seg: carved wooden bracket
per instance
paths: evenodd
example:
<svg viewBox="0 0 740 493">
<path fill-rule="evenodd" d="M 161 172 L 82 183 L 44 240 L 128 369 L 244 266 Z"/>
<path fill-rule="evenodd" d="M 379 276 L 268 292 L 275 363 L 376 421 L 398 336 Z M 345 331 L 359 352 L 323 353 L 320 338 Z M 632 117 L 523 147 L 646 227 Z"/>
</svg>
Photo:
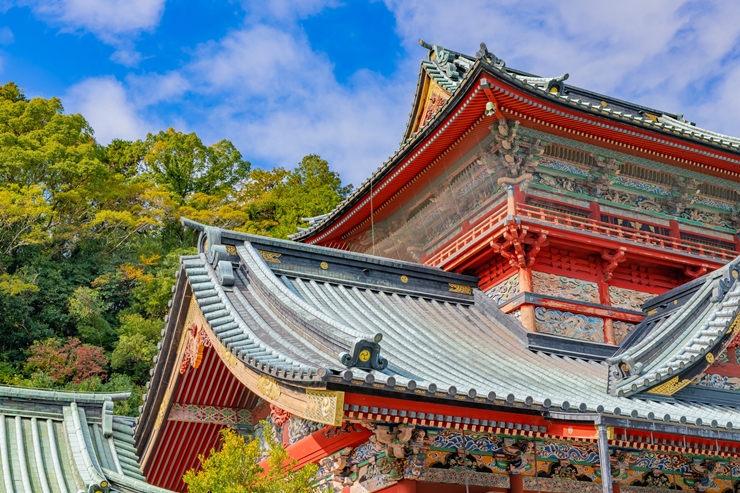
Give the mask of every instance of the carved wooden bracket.
<svg viewBox="0 0 740 493">
<path fill-rule="evenodd" d="M 699 277 L 707 273 L 708 269 L 705 265 L 693 267 L 686 265 L 683 267 L 683 271 L 686 276 L 692 279 Z"/>
<path fill-rule="evenodd" d="M 282 427 L 291 417 L 291 413 L 282 409 L 274 404 L 270 404 L 270 416 L 274 426 L 278 427 Z"/>
<path fill-rule="evenodd" d="M 601 254 L 602 258 L 606 261 L 602 266 L 603 279 L 606 282 L 610 281 L 616 268 L 626 257 L 626 248 L 622 247 L 615 251 L 603 250 Z"/>
<path fill-rule="evenodd" d="M 494 240 L 490 242 L 491 248 L 508 260 L 511 265 L 516 268 L 526 268 L 532 266 L 537 255 L 543 246 L 547 245 L 547 231 L 542 231 L 538 233 L 531 232 L 519 225 L 514 223 L 508 225 L 506 230 L 503 235 L 503 241 L 501 242 Z"/>
</svg>

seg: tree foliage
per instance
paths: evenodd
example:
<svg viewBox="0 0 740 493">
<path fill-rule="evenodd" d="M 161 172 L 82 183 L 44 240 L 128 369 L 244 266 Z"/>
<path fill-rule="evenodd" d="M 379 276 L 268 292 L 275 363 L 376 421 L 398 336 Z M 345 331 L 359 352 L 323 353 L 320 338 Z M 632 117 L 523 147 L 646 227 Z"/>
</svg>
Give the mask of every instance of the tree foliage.
<svg viewBox="0 0 740 493">
<path fill-rule="evenodd" d="M 199 456 L 200 470 L 190 469 L 183 478 L 190 493 L 308 493 L 313 491 L 312 485 L 318 467 L 313 463 L 299 469 L 295 460 L 291 458 L 284 448 L 274 437 L 270 426 L 265 424 L 264 432 L 267 448 L 267 470 L 258 465 L 263 455 L 260 441 L 255 439 L 248 441 L 229 428 L 221 430 L 221 450 L 211 449 L 209 457 Z"/>
<path fill-rule="evenodd" d="M 114 140 L 106 147 L 95 141 L 93 130 L 81 114 L 66 114 L 59 98 L 28 98 L 13 82 L 0 86 L 0 383 L 94 391 L 132 390 L 130 402 L 116 404 L 116 412 L 135 414 L 156 350 L 180 255 L 193 253 L 197 232 L 182 229 L 179 221 L 182 216 L 219 227 L 284 238 L 305 224 L 301 218 L 327 213 L 350 192 L 324 160 L 314 155 L 306 156 L 295 169 L 253 170 L 231 142 L 224 140 L 208 146 L 195 133 L 185 133 L 169 128 L 137 141 Z"/>
</svg>

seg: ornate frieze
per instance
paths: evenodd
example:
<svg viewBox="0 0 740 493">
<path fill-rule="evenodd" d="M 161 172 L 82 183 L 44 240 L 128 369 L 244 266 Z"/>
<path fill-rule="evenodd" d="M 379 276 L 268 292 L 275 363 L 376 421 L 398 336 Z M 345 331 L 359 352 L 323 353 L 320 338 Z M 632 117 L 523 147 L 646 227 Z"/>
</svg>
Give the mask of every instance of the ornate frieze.
<svg viewBox="0 0 740 493">
<path fill-rule="evenodd" d="M 303 417 L 312 421 L 336 426 L 340 426 L 342 423 L 344 399 L 344 393 L 339 391 L 332 391 L 314 390 L 306 389 L 307 405 Z"/>
<path fill-rule="evenodd" d="M 636 190 L 638 190 L 661 196 L 668 197 L 672 195 L 669 189 L 663 186 L 623 176 L 616 176 L 613 183 Z"/>
<path fill-rule="evenodd" d="M 553 439 L 467 432 L 429 428 L 397 427 L 365 423 L 375 431 L 368 441 L 352 449 L 344 449 L 320 461 L 318 478 L 338 492 L 349 485 L 351 491 L 377 491 L 401 479 L 438 483 L 482 486 L 492 488 L 508 488 L 510 474 L 521 474 L 525 490 L 565 493 L 597 493 L 601 491 L 601 475 L 598 450 L 595 443 Z M 699 455 L 644 449 L 642 444 L 634 448 L 623 443 L 610 446 L 610 461 L 612 477 L 627 493 L 658 493 L 665 490 L 674 489 L 713 493 L 735 492 L 735 478 L 740 476 L 740 463 L 732 457 L 714 457 L 711 451 L 701 451 Z"/>
<path fill-rule="evenodd" d="M 494 301 L 499 304 L 502 304 L 515 295 L 519 293 L 519 284 L 518 273 L 505 280 L 487 291 L 485 294 Z"/>
<path fill-rule="evenodd" d="M 288 422 L 288 440 L 289 444 L 297 443 L 300 440 L 325 427 L 326 425 L 301 418 L 295 416 L 291 416 Z"/>
<path fill-rule="evenodd" d="M 252 423 L 252 416 L 250 411 L 246 409 L 239 409 L 225 408 L 213 406 L 191 405 L 173 404 L 168 417 L 169 420 L 174 421 L 197 422 L 222 424 L 230 426 L 244 425 L 248 425 Z"/>
<path fill-rule="evenodd" d="M 642 310 L 642 305 L 647 301 L 651 299 L 655 296 L 654 294 L 642 292 L 634 290 L 612 286 L 609 286 L 609 293 L 611 304 L 611 306 L 621 308 L 638 311 Z"/>
<path fill-rule="evenodd" d="M 541 294 L 599 304 L 599 295 L 597 283 L 568 277 L 555 275 L 537 271 L 532 272 L 533 287 L 535 292 Z"/>
<path fill-rule="evenodd" d="M 604 322 L 602 318 L 549 309 L 542 307 L 535 307 L 535 327 L 537 332 L 578 339 L 596 342 L 604 342 Z"/>
<path fill-rule="evenodd" d="M 530 195 L 546 199 L 564 203 L 587 209 L 590 207 L 590 203 L 586 200 L 582 200 L 564 195 L 561 195 L 534 188 L 530 188 L 527 193 Z"/>
</svg>

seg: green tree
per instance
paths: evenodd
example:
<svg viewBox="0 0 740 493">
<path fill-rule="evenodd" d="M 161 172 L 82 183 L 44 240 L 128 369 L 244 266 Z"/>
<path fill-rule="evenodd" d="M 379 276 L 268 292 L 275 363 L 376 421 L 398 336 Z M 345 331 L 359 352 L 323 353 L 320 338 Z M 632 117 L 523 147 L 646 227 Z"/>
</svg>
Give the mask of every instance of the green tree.
<svg viewBox="0 0 740 493">
<path fill-rule="evenodd" d="M 304 157 L 293 172 L 278 168 L 271 171 L 256 170 L 250 174 L 250 178 L 239 194 L 238 199 L 249 214 L 249 221 L 243 226 L 237 229 L 251 233 L 283 238 L 298 231 L 298 227 L 303 227 L 307 225 L 303 219 L 327 213 L 339 204 L 352 190 L 352 185 L 343 186 L 338 173 L 330 170 L 328 162 L 315 155 L 309 155 Z"/>
<path fill-rule="evenodd" d="M 170 128 L 155 134 L 149 134 L 145 142 L 146 152 L 143 159 L 146 168 L 155 182 L 171 191 L 180 203 L 184 204 L 193 193 L 202 193 L 210 195 L 220 195 L 228 193 L 247 177 L 251 164 L 243 159 L 241 155 L 231 142 L 224 140 L 207 147 L 195 133 L 185 134 Z"/>
<path fill-rule="evenodd" d="M 264 432 L 267 444 L 267 471 L 259 465 L 262 454 L 260 442 L 255 439 L 247 441 L 229 428 L 222 430 L 222 447 L 220 451 L 211 450 L 209 457 L 199 456 L 201 466 L 200 470 L 190 469 L 183 478 L 190 493 L 308 493 L 313 491 L 312 484 L 318 468 L 314 463 L 297 470 L 297 464 L 274 437 L 270 425 L 265 425 Z"/>
</svg>

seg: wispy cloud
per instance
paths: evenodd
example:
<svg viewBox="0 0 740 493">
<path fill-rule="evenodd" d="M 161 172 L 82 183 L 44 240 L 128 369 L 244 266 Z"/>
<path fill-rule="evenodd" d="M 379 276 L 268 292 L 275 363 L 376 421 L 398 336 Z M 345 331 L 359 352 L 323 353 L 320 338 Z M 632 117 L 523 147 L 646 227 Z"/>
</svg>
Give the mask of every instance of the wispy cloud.
<svg viewBox="0 0 740 493">
<path fill-rule="evenodd" d="M 17 5 L 30 7 L 35 15 L 51 25 L 59 27 L 63 32 L 89 32 L 105 43 L 118 49 L 111 57 L 113 61 L 128 66 L 136 66 L 140 60 L 140 55 L 134 50 L 134 38 L 142 32 L 154 29 L 160 22 L 165 6 L 165 0 L 16 0 Z"/>
<path fill-rule="evenodd" d="M 9 45 L 13 43 L 15 38 L 13 33 L 9 27 L 5 26 L 0 28 L 0 45 Z"/>
</svg>

